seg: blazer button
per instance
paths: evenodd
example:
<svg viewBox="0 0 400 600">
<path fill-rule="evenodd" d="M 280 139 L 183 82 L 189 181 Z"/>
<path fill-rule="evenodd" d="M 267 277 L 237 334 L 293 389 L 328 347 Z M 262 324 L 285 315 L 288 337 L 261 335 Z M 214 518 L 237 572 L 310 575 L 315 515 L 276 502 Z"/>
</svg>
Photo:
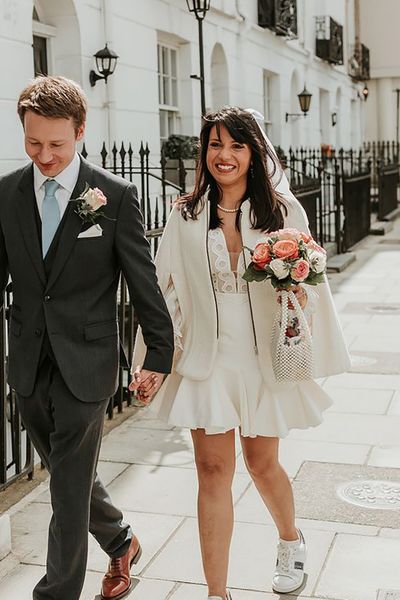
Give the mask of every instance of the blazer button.
<svg viewBox="0 0 400 600">
<path fill-rule="evenodd" d="M 35 332 L 34 331 L 36 337 L 40 337 L 42 334 L 42 330 L 40 329 L 36 329 Z"/>
<path fill-rule="evenodd" d="M 44 300 L 46 303 L 50 301 L 51 300 L 51 296 L 50 295 L 46 295 L 44 298 Z"/>
</svg>

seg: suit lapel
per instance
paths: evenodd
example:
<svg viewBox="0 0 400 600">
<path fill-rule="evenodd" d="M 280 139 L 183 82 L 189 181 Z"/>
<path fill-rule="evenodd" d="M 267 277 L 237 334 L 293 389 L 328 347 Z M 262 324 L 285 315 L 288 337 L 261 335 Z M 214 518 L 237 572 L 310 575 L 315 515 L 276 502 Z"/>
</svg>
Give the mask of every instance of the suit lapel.
<svg viewBox="0 0 400 600">
<path fill-rule="evenodd" d="M 16 204 L 19 224 L 25 245 L 31 260 L 43 284 L 46 282 L 46 278 L 42 255 L 42 250 L 37 225 L 35 211 L 35 204 L 36 200 L 34 191 L 33 178 L 33 165 L 31 164 L 24 169 L 18 189 L 20 197 L 16 199 Z"/>
<path fill-rule="evenodd" d="M 76 212 L 74 202 L 70 202 L 67 208 L 65 223 L 59 238 L 54 260 L 48 280 L 47 290 L 51 288 L 60 274 L 77 240 L 78 235 L 82 228 L 83 222 Z M 83 191 L 87 182 L 90 185 L 92 177 L 92 170 L 89 164 L 85 160 L 81 158 L 81 165 L 77 182 L 70 198 L 75 200 Z"/>
</svg>

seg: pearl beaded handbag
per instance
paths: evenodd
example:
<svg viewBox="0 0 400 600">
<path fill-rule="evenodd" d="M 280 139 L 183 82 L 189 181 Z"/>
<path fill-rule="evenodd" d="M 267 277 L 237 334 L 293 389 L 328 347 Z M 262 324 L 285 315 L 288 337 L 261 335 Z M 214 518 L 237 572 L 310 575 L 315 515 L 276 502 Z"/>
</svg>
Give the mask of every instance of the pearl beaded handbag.
<svg viewBox="0 0 400 600">
<path fill-rule="evenodd" d="M 272 364 L 275 377 L 278 382 L 287 382 L 313 379 L 313 359 L 312 338 L 309 325 L 295 294 L 291 291 L 279 291 L 281 302 L 274 321 L 271 339 Z M 294 309 L 288 308 L 290 301 Z"/>
</svg>

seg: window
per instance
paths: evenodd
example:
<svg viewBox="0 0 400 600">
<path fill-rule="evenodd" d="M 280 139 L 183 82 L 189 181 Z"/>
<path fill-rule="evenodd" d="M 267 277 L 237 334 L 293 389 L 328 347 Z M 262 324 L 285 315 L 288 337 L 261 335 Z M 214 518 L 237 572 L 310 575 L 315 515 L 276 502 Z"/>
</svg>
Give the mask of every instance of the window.
<svg viewBox="0 0 400 600">
<path fill-rule="evenodd" d="M 48 75 L 47 47 L 47 39 L 44 37 L 33 35 L 33 49 L 34 69 L 34 73 L 35 77 L 39 75 Z"/>
<path fill-rule="evenodd" d="M 160 137 L 163 142 L 172 134 L 179 133 L 179 115 L 178 100 L 177 49 L 166 45 L 158 44 L 158 80 L 160 115 Z"/>
<path fill-rule="evenodd" d="M 263 86 L 264 110 L 264 118 L 265 130 L 268 137 L 271 137 L 272 120 L 271 113 L 271 92 L 272 84 L 271 77 L 268 73 L 264 73 Z"/>
<path fill-rule="evenodd" d="M 52 71 L 51 50 L 52 39 L 56 36 L 57 31 L 55 27 L 47 24 L 46 25 L 44 13 L 38 0 L 35 0 L 32 15 L 32 24 L 33 42 L 32 40 L 34 76 L 43 75 L 47 75 Z"/>
</svg>

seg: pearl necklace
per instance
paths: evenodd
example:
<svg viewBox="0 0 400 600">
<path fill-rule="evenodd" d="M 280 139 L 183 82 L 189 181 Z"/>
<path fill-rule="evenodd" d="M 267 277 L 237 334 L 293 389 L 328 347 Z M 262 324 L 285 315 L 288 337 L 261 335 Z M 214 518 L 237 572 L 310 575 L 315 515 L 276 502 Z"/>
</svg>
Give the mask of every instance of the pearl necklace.
<svg viewBox="0 0 400 600">
<path fill-rule="evenodd" d="M 226 213 L 235 213 L 239 211 L 240 209 L 240 207 L 238 207 L 233 209 L 229 209 L 222 206 L 218 203 L 217 206 L 220 210 Z"/>
</svg>

